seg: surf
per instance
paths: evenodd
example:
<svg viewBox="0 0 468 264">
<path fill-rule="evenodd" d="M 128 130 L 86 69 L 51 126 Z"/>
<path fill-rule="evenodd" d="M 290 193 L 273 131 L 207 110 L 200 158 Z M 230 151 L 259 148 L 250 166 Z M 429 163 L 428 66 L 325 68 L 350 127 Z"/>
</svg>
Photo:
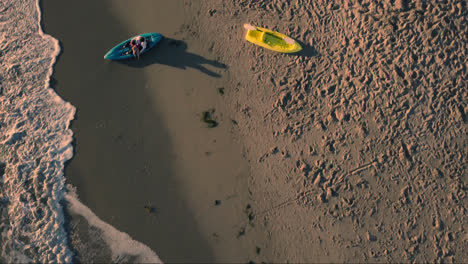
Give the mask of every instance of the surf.
<svg viewBox="0 0 468 264">
<path fill-rule="evenodd" d="M 77 197 L 68 192 L 65 183 L 64 166 L 73 156 L 73 134 L 69 124 L 74 118 L 76 110 L 74 106 L 62 99 L 49 85 L 56 59 L 60 52 L 59 41 L 42 31 L 39 0 L 2 0 L 0 4 L 0 192 L 0 263 L 49 262 L 73 262 L 75 257 L 75 250 L 70 245 L 66 225 L 65 207 L 77 214 L 82 215 L 90 224 L 102 231 L 102 238 L 112 251 L 113 262 L 130 252 L 127 250 L 136 249 L 136 260 L 152 262 L 161 262 L 156 254 L 147 247 L 98 219 L 87 207 L 80 203 Z M 115 244 L 132 245 L 126 248 L 119 247 Z"/>
</svg>

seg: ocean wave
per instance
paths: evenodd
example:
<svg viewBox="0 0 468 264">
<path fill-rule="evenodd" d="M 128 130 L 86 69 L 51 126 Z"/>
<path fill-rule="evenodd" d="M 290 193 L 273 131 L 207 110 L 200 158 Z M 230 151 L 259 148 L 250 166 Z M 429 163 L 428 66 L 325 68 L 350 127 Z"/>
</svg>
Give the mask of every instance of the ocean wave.
<svg viewBox="0 0 468 264">
<path fill-rule="evenodd" d="M 52 261 L 65 262 L 72 261 L 73 253 L 68 246 L 66 233 L 64 227 L 64 217 L 61 202 L 64 198 L 64 188 L 65 180 L 63 174 L 64 162 L 72 158 L 72 133 L 68 126 L 75 115 L 75 108 L 70 104 L 62 100 L 49 86 L 49 80 L 52 73 L 52 67 L 60 50 L 58 41 L 42 32 L 40 25 L 40 14 L 38 1 L 33 0 L 25 1 L 5 0 L 0 3 L 0 48 L 1 52 L 0 69 L 0 160 L 4 169 L 0 182 L 0 197 L 1 205 L 0 228 L 1 235 L 0 247 L 2 258 L 8 262 L 48 262 Z"/>
<path fill-rule="evenodd" d="M 138 255 L 135 259 L 145 262 L 160 262 L 159 258 L 150 249 L 101 221 L 73 195 L 67 194 L 65 186 L 64 163 L 73 157 L 72 132 L 68 127 L 75 114 L 75 108 L 69 103 L 63 100 L 49 85 L 55 60 L 60 51 L 59 41 L 42 32 L 40 24 L 41 13 L 38 0 L 1 0 L 0 5 L 0 234 L 0 262 L 73 262 L 74 253 L 69 244 L 66 230 L 63 203 L 67 203 L 72 211 L 85 217 L 90 224 L 102 230 L 102 236 L 116 258 L 123 255 Z"/>
</svg>

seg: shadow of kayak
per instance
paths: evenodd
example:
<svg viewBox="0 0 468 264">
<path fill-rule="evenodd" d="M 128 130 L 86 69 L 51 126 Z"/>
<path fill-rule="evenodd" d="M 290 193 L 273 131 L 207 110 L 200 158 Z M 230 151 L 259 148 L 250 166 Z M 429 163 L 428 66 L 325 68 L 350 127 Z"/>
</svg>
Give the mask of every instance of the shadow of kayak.
<svg viewBox="0 0 468 264">
<path fill-rule="evenodd" d="M 297 53 L 292 53 L 289 55 L 298 55 L 304 57 L 318 57 L 322 55 L 315 49 L 315 48 L 300 41 L 295 40 L 301 45 L 302 49 L 302 50 Z"/>
<path fill-rule="evenodd" d="M 139 68 L 146 67 L 155 64 L 161 64 L 181 69 L 194 68 L 212 77 L 220 78 L 220 74 L 205 67 L 204 65 L 208 65 L 217 69 L 227 69 L 226 65 L 215 60 L 207 59 L 199 55 L 193 53 L 187 52 L 187 44 L 183 41 L 170 38 L 163 38 L 154 48 L 141 55 L 139 60 L 135 59 L 130 59 L 118 61 L 129 66 Z"/>
</svg>

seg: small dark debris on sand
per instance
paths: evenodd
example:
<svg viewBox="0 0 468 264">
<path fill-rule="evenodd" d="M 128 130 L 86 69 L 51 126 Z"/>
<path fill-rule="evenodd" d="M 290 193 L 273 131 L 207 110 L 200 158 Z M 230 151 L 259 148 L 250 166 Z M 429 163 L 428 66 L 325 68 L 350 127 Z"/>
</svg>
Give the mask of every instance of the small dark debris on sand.
<svg viewBox="0 0 468 264">
<path fill-rule="evenodd" d="M 261 248 L 260 247 L 256 247 L 256 254 L 258 254 L 259 255 L 261 251 Z"/>
<path fill-rule="evenodd" d="M 249 223 L 253 228 L 254 224 L 253 221 L 255 217 L 253 210 L 250 204 L 247 204 L 246 209 L 244 211 L 247 215 L 249 222 Z"/>
<path fill-rule="evenodd" d="M 209 9 L 208 12 L 209 16 L 213 16 L 217 11 L 216 9 Z"/>
<path fill-rule="evenodd" d="M 215 200 L 215 205 L 217 206 L 221 204 L 221 201 L 219 200 Z"/>
<path fill-rule="evenodd" d="M 203 116 L 202 118 L 203 122 L 207 123 L 209 128 L 213 128 L 217 126 L 219 124 L 214 120 L 212 119 L 212 115 L 214 112 L 214 110 L 209 110 L 211 111 L 204 111 L 202 115 Z"/>
<path fill-rule="evenodd" d="M 248 213 L 248 217 L 249 221 L 253 221 L 254 220 L 254 216 L 253 212 L 249 212 L 251 213 Z"/>
<path fill-rule="evenodd" d="M 150 214 L 154 214 L 158 213 L 158 212 L 157 208 L 149 204 L 147 205 L 144 206 L 144 207 L 147 211 Z"/>
<path fill-rule="evenodd" d="M 238 233 L 237 238 L 241 237 L 241 236 L 245 235 L 245 227 L 241 227 L 240 231 Z"/>
<path fill-rule="evenodd" d="M 218 87 L 218 92 L 220 95 L 224 95 L 225 94 L 224 87 L 220 87 L 219 89 Z"/>
</svg>

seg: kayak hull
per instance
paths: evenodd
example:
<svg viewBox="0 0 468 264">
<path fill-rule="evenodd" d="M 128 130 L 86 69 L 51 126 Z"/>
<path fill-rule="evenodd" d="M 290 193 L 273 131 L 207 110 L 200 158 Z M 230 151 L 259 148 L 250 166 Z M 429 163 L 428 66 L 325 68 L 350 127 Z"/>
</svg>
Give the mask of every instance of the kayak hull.
<svg viewBox="0 0 468 264">
<path fill-rule="evenodd" d="M 146 52 L 155 46 L 161 41 L 162 37 L 162 35 L 158 33 L 143 33 L 145 34 L 138 35 L 130 38 L 120 43 L 111 49 L 104 55 L 104 59 L 113 60 L 122 60 L 127 59 L 134 58 L 133 53 L 132 55 L 130 45 L 125 45 L 127 44 L 134 38 L 138 36 L 141 36 L 148 40 L 148 44 L 147 47 L 140 53 L 142 54 Z M 131 53 L 127 54 L 126 53 L 130 52 Z"/>
<path fill-rule="evenodd" d="M 252 43 L 260 46 L 277 52 L 286 53 L 294 53 L 302 50 L 302 48 L 298 42 L 294 40 L 294 44 L 289 44 L 283 39 L 289 37 L 278 32 L 259 27 L 256 26 L 257 30 L 248 30 L 245 37 L 246 40 Z"/>
</svg>

